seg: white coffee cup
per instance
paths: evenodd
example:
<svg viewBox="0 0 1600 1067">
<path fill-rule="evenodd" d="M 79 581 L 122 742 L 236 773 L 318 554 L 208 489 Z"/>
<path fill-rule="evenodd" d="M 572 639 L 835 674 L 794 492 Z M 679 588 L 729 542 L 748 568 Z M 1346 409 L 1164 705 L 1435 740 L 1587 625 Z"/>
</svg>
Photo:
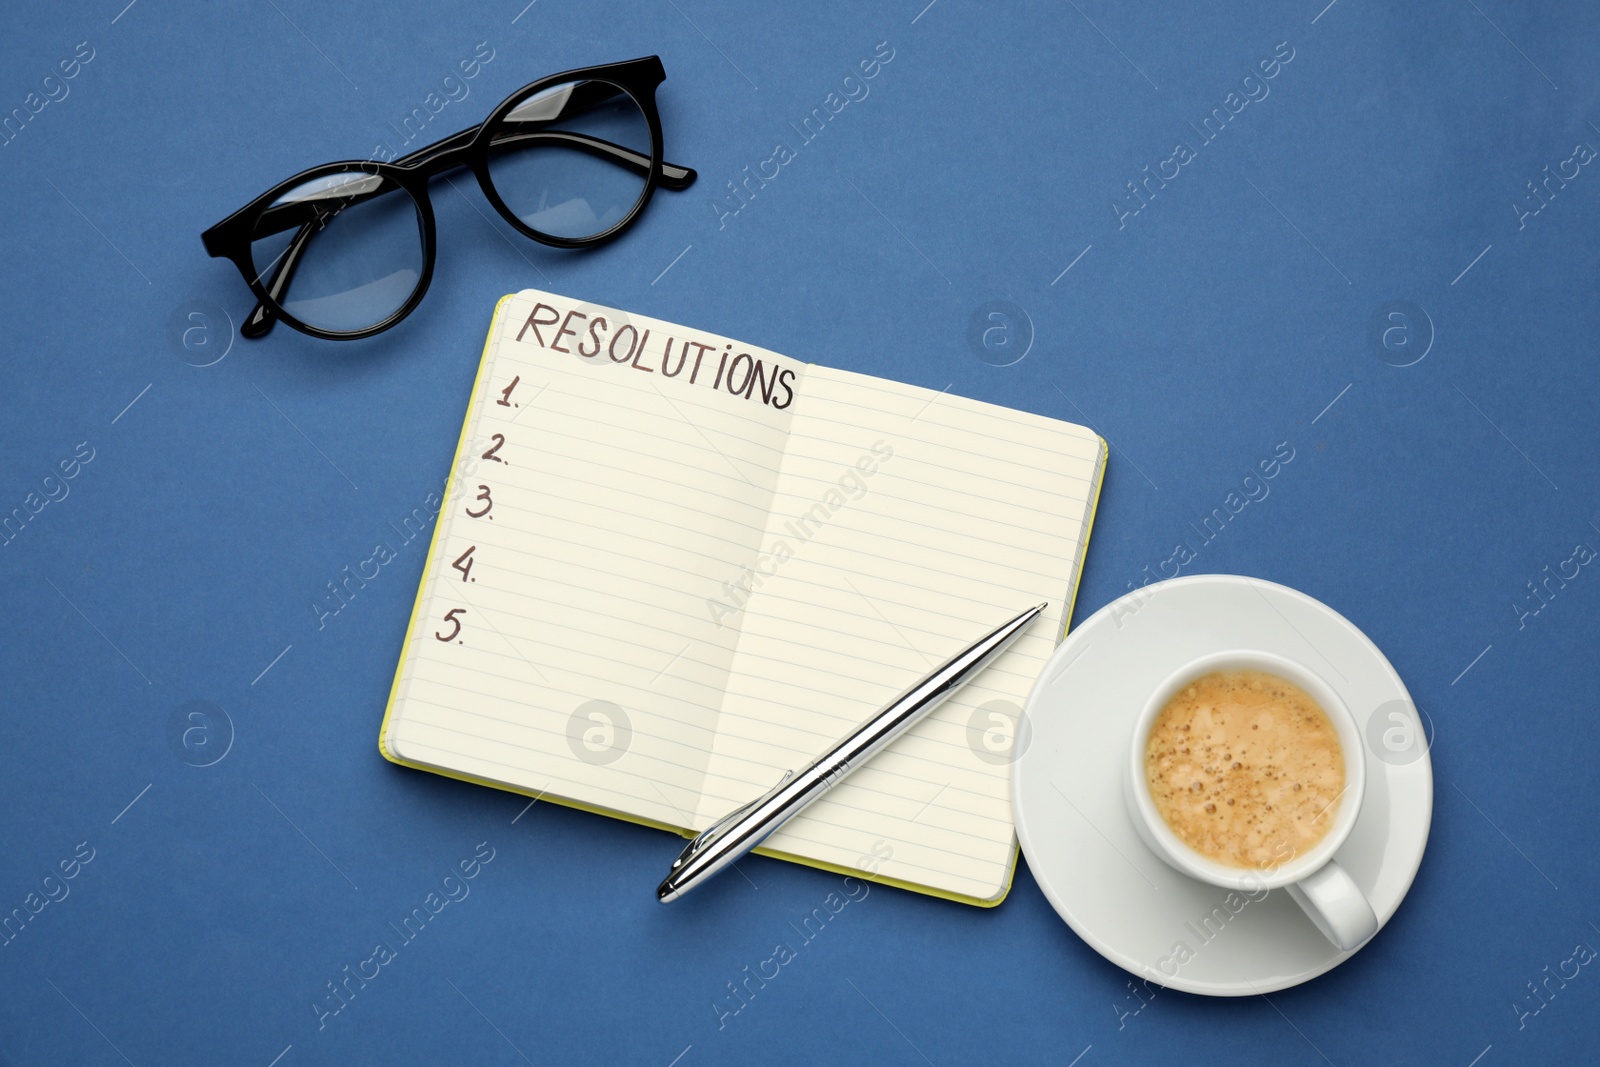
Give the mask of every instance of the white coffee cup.
<svg viewBox="0 0 1600 1067">
<path fill-rule="evenodd" d="M 1164 861 L 1182 873 L 1211 884 L 1246 893 L 1284 887 L 1326 937 L 1345 952 L 1355 949 L 1375 933 L 1378 925 L 1374 911 L 1363 893 L 1333 858 L 1348 837 L 1359 816 L 1366 784 L 1365 753 L 1357 723 L 1336 691 L 1317 674 L 1290 659 L 1260 651 L 1239 649 L 1199 657 L 1171 673 L 1151 694 L 1134 724 L 1124 784 L 1128 808 L 1141 838 Z M 1342 747 L 1346 781 L 1332 827 L 1311 848 L 1272 867 L 1257 869 L 1232 866 L 1203 855 L 1184 842 L 1166 823 L 1151 797 L 1146 776 L 1146 747 L 1153 724 L 1167 703 L 1192 681 L 1214 671 L 1253 670 L 1276 675 L 1299 687 L 1327 712 Z"/>
</svg>

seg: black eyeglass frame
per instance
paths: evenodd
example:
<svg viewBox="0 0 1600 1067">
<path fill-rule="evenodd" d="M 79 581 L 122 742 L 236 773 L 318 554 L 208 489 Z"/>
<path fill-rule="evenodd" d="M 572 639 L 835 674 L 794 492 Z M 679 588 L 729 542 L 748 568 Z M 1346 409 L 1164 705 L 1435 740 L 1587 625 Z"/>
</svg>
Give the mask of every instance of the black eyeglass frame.
<svg viewBox="0 0 1600 1067">
<path fill-rule="evenodd" d="M 338 340 L 366 338 L 388 330 L 409 315 L 425 296 L 433 276 L 436 248 L 435 221 L 427 187 L 432 177 L 461 166 L 472 170 L 483 193 L 500 216 L 526 237 L 550 246 L 572 249 L 596 246 L 616 238 L 643 214 L 658 185 L 675 190 L 687 189 L 698 177 L 693 169 L 664 162 L 663 135 L 654 91 L 666 78 L 660 58 L 653 55 L 632 60 L 571 70 L 536 80 L 512 93 L 480 123 L 392 161 L 348 160 L 315 166 L 284 180 L 201 234 L 208 255 L 233 261 L 259 303 L 240 327 L 242 337 L 263 337 L 279 319 L 303 333 L 323 339 Z M 423 268 L 414 292 L 400 307 L 379 323 L 353 331 L 332 331 L 300 321 L 278 302 L 311 235 L 321 228 L 322 216 L 301 222 L 302 229 L 278 261 L 274 275 L 264 282 L 254 263 L 251 246 L 261 235 L 259 224 L 281 195 L 318 178 L 354 172 L 382 179 L 410 195 L 421 224 Z M 585 135 L 552 131 L 529 135 L 551 138 L 647 174 L 644 188 L 628 214 L 605 231 L 582 238 L 561 237 L 536 230 L 517 217 L 497 192 L 489 173 L 489 154 L 497 128 L 515 106 L 536 94 L 564 83 L 606 82 L 629 94 L 648 120 L 652 153 L 647 160 L 631 149 Z M 306 210 L 308 205 L 292 203 L 279 208 Z M 386 185 L 374 196 L 393 191 Z"/>
</svg>

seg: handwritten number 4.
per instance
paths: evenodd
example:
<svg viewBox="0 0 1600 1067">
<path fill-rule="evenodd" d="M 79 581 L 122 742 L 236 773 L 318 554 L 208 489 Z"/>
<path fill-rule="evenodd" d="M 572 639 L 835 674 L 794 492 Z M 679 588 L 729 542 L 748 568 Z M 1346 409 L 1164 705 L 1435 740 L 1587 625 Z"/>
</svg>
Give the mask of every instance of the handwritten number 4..
<svg viewBox="0 0 1600 1067">
<path fill-rule="evenodd" d="M 470 546 L 453 562 L 452 567 L 460 572 L 463 581 L 476 581 L 468 577 L 474 562 L 472 555 L 475 550 L 475 546 Z"/>
<path fill-rule="evenodd" d="M 498 406 L 507 407 L 518 406 L 511 403 L 510 396 L 512 392 L 520 381 L 520 376 L 516 376 L 512 380 L 501 393 L 501 398 L 496 402 Z"/>
<path fill-rule="evenodd" d="M 452 625 L 453 629 L 450 633 L 436 632 L 436 640 L 447 643 L 456 639 L 461 632 L 462 626 L 459 617 L 465 613 L 465 609 L 456 608 L 449 611 L 445 614 L 443 621 Z"/>
</svg>

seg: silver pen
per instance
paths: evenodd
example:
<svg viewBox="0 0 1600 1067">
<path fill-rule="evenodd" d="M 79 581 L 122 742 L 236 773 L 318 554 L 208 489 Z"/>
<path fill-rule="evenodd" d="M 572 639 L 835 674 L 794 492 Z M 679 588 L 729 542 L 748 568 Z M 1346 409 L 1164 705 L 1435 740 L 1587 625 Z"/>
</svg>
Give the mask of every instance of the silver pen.
<svg viewBox="0 0 1600 1067">
<path fill-rule="evenodd" d="M 1049 605 L 1041 602 L 990 632 L 906 691 L 803 770 L 790 772 L 767 793 L 727 814 L 688 843 L 656 891 L 661 903 L 671 902 L 738 859 L 928 714 L 1001 654 Z"/>
</svg>

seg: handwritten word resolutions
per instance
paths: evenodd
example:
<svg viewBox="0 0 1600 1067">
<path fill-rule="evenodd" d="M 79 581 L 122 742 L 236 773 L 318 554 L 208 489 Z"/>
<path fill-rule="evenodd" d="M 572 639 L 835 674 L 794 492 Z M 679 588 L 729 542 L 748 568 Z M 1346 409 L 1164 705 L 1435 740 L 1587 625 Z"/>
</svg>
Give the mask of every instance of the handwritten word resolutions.
<svg viewBox="0 0 1600 1067">
<path fill-rule="evenodd" d="M 589 314 L 579 309 L 561 310 L 542 302 L 535 305 L 516 334 L 516 340 L 589 361 L 631 366 L 635 370 L 677 380 L 682 385 L 708 388 L 781 410 L 789 407 L 795 398 L 796 369 L 780 366 L 775 359 L 735 351 L 732 342 L 719 346 L 689 337 L 668 336 L 664 340 L 648 328 L 642 330 L 631 323 L 613 323 L 602 314 Z"/>
</svg>

